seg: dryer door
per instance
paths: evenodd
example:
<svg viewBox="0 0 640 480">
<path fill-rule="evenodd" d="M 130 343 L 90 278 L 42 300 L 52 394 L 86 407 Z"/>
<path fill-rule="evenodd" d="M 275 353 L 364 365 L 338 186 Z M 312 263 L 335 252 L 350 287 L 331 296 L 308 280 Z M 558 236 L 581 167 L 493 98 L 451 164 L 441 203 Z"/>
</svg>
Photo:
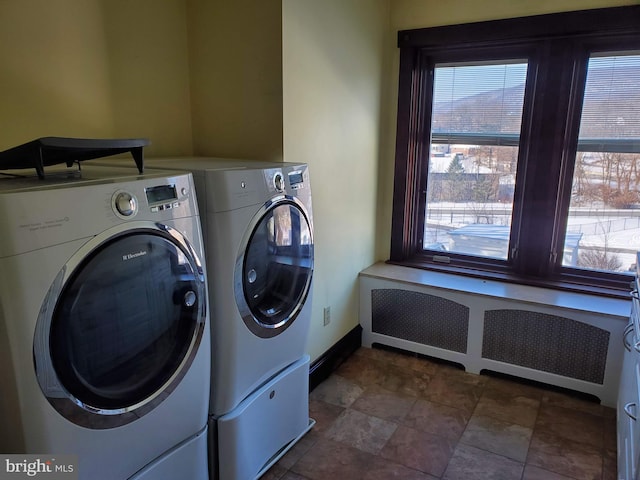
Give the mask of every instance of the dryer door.
<svg viewBox="0 0 640 480">
<path fill-rule="evenodd" d="M 265 204 L 252 221 L 242 242 L 235 270 L 235 292 L 236 302 L 244 322 L 251 332 L 262 338 L 269 338 L 280 334 L 294 322 L 304 303 L 310 290 L 313 271 L 313 249 L 312 228 L 309 216 L 301 202 L 294 197 L 280 196 Z"/>
<path fill-rule="evenodd" d="M 202 337 L 206 316 L 206 299 L 204 277 L 200 262 L 186 241 L 177 231 L 165 227 L 161 229 L 141 229 L 116 235 L 82 256 L 76 265 L 70 262 L 51 288 L 38 322 L 34 344 L 34 355 L 39 383 L 51 404 L 63 415 L 75 423 L 92 428 L 109 428 L 129 423 L 157 406 L 177 385 L 191 364 Z"/>
</svg>

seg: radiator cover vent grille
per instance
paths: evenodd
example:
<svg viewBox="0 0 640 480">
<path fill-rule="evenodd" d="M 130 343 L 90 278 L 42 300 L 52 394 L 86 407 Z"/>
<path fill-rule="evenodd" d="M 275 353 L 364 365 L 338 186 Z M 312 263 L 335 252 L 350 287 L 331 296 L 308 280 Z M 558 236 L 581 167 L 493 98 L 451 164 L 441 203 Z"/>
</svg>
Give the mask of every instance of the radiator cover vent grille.
<svg viewBox="0 0 640 480">
<path fill-rule="evenodd" d="M 439 348 L 466 354 L 469 318 L 469 308 L 465 306 L 444 298 L 423 293 L 397 289 L 373 289 L 371 293 L 372 311 L 372 331 L 381 334 Z"/>
<path fill-rule="evenodd" d="M 599 384 L 603 384 L 610 332 L 593 326 L 563 317 L 524 310 L 490 310 L 485 312 L 482 357 Z"/>
</svg>

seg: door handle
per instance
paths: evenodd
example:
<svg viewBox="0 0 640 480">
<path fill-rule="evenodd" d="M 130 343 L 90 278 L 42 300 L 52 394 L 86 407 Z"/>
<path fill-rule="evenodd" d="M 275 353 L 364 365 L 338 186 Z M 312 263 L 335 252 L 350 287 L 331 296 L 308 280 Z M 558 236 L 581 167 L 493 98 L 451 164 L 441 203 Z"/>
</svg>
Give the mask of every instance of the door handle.
<svg viewBox="0 0 640 480">
<path fill-rule="evenodd" d="M 624 411 L 632 420 L 636 421 L 636 416 L 632 413 L 631 412 L 631 408 L 637 407 L 635 402 L 629 402 L 631 403 L 627 403 L 624 407 Z"/>
<path fill-rule="evenodd" d="M 631 345 L 628 341 L 627 343 L 627 338 L 632 331 L 633 333 L 634 326 L 632 321 L 625 329 L 623 335 L 623 345 L 626 350 L 630 352 L 631 350 Z"/>
</svg>

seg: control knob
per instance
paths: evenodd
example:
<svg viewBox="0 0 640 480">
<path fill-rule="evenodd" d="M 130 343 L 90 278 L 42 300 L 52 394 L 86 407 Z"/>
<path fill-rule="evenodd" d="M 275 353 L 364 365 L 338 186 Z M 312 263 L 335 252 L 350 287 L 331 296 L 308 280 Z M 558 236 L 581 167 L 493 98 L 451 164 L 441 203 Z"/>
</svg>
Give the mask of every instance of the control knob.
<svg viewBox="0 0 640 480">
<path fill-rule="evenodd" d="M 126 217 L 131 216 L 136 213 L 137 207 L 137 203 L 135 198 L 130 194 L 126 192 L 121 192 L 116 195 L 114 202 L 115 206 L 118 213 Z"/>
<path fill-rule="evenodd" d="M 284 179 L 282 174 L 280 173 L 276 173 L 273 178 L 273 182 L 275 187 L 278 192 L 280 192 L 284 191 Z"/>
</svg>

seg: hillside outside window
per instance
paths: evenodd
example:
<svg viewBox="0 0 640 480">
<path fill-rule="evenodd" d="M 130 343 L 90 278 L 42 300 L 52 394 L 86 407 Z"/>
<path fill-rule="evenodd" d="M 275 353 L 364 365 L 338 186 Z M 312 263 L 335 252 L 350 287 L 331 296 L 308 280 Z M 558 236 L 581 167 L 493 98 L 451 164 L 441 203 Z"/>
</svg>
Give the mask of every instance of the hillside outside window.
<svg viewBox="0 0 640 480">
<path fill-rule="evenodd" d="M 577 262 L 572 264 L 581 268 L 608 271 L 626 271 L 635 261 L 636 253 L 640 248 L 640 119 L 640 53 L 620 55 L 602 54 L 592 55 L 589 61 L 584 95 L 577 150 L 572 183 L 567 232 L 579 240 L 579 244 L 570 245 L 565 242 L 565 250 L 578 250 Z M 565 258 L 562 265 L 568 265 Z"/>
<path fill-rule="evenodd" d="M 452 65 L 436 65 L 434 71 L 431 137 L 427 183 L 427 202 L 424 237 L 424 248 L 466 254 L 507 259 L 513 204 L 527 64 L 518 60 L 511 62 Z"/>
</svg>

